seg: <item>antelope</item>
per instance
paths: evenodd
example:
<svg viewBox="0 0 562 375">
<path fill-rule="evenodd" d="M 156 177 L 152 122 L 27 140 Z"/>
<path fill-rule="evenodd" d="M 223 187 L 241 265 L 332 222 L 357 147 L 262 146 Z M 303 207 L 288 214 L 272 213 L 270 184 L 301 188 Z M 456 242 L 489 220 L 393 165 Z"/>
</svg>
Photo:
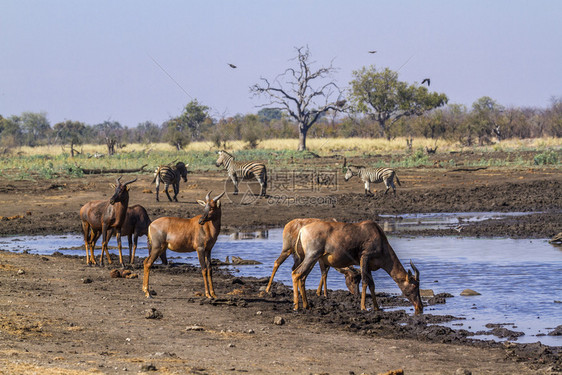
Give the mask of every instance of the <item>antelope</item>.
<svg viewBox="0 0 562 375">
<path fill-rule="evenodd" d="M 149 255 L 144 261 L 144 269 L 143 290 L 147 298 L 151 298 L 149 290 L 149 272 L 152 265 L 157 258 L 168 249 L 177 252 L 192 252 L 196 250 L 201 267 L 205 290 L 206 298 L 216 298 L 212 282 L 211 251 L 220 233 L 221 221 L 221 204 L 220 200 L 224 192 L 212 199 L 210 197 L 211 190 L 206 196 L 204 201 L 198 200 L 199 205 L 204 206 L 204 213 L 190 219 L 175 217 L 161 217 L 151 223 L 148 230 L 148 237 Z"/>
<path fill-rule="evenodd" d="M 283 232 L 283 242 L 282 251 L 280 255 L 274 263 L 273 270 L 265 292 L 269 293 L 271 289 L 274 277 L 278 269 L 285 260 L 293 253 L 294 261 L 292 270 L 295 270 L 304 257 L 304 254 L 295 252 L 295 246 L 299 231 L 304 226 L 313 222 L 322 221 L 321 219 L 311 218 L 303 219 L 299 218 L 291 221 L 285 225 Z M 359 288 L 360 274 L 354 267 L 346 267 L 344 268 L 336 268 L 337 271 L 345 275 L 346 284 L 350 292 L 355 295 L 359 293 Z M 316 294 L 320 296 L 324 288 L 324 297 L 327 297 L 327 274 L 330 266 L 325 264 L 320 258 L 319 263 L 321 271 L 321 279 Z M 298 250 L 303 250 L 300 246 Z"/>
<path fill-rule="evenodd" d="M 103 265 L 103 254 L 106 253 L 108 264 L 112 263 L 107 247 L 110 238 L 115 230 L 117 234 L 117 240 L 119 252 L 119 259 L 121 266 L 123 266 L 121 237 L 121 228 L 125 220 L 129 200 L 128 185 L 136 181 L 136 178 L 123 184 L 120 181 L 122 177 L 119 177 L 116 181 L 116 185 L 111 185 L 116 189 L 109 201 L 101 200 L 91 201 L 85 204 L 80 210 L 80 215 L 84 237 L 87 264 L 96 264 L 94 255 L 95 243 L 102 232 L 102 252 L 100 256 L 100 264 Z"/>
<path fill-rule="evenodd" d="M 305 255 L 304 259 L 298 267 L 292 272 L 294 311 L 299 309 L 299 288 L 302 300 L 303 308 L 308 308 L 305 285 L 306 277 L 316 262 L 322 259 L 327 265 L 335 267 L 346 267 L 352 265 L 359 265 L 361 269 L 362 286 L 361 303 L 361 310 L 366 310 L 366 288 L 369 287 L 373 303 L 374 310 L 380 310 L 375 294 L 375 287 L 371 272 L 381 268 L 389 274 L 415 308 L 415 314 L 423 313 L 423 306 L 420 295 L 419 288 L 420 282 L 419 271 L 411 261 L 410 264 L 415 274 L 410 271 L 406 272 L 395 253 L 382 229 L 376 222 L 368 220 L 358 223 L 324 222 L 320 221 L 311 223 L 303 227 L 299 232 L 297 240 L 297 247 L 301 246 Z"/>
</svg>

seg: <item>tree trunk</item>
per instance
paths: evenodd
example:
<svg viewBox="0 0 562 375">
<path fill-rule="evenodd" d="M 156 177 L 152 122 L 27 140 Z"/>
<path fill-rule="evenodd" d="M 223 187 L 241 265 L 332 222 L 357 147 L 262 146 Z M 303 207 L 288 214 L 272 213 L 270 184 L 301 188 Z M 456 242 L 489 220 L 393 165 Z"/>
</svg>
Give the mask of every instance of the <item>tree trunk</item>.
<svg viewBox="0 0 562 375">
<path fill-rule="evenodd" d="M 305 151 L 306 149 L 306 138 L 308 129 L 305 127 L 299 127 L 299 140 L 298 151 Z"/>
</svg>

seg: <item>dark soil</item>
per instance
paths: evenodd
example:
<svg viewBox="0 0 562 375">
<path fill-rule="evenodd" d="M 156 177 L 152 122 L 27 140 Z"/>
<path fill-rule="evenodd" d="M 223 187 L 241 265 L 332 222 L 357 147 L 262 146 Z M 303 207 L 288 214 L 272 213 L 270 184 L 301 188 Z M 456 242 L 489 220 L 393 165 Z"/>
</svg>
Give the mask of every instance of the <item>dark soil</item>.
<svg viewBox="0 0 562 375">
<path fill-rule="evenodd" d="M 379 373 L 403 367 L 406 374 L 449 374 L 464 370 L 488 374 L 544 374 L 562 372 L 561 349 L 537 344 L 501 343 L 470 339 L 473 333 L 438 325 L 454 317 L 428 315 L 414 316 L 411 305 L 400 296 L 379 294 L 377 298 L 383 308 L 398 306 L 404 309 L 378 312 L 360 312 L 357 298 L 344 291 L 331 291 L 328 300 L 309 291 L 312 309 L 295 313 L 292 309 L 292 290 L 279 283 L 269 295 L 261 291 L 267 280 L 235 277 L 217 269 L 214 278 L 218 299 L 209 300 L 201 296 L 203 286 L 200 269 L 185 265 L 155 266 L 151 273 L 151 287 L 157 294 L 148 301 L 141 292 L 142 274 L 140 258 L 131 270 L 140 276 L 136 279 L 110 278 L 111 267 L 87 267 L 83 257 L 38 256 L 0 252 L 0 373 L 119 373 L 155 370 L 159 373 Z M 210 189 L 217 194 L 226 188 L 229 194 L 223 198 L 223 231 L 278 227 L 297 217 L 316 217 L 352 221 L 377 218 L 383 214 L 396 215 L 423 212 L 534 212 L 533 214 L 464 225 L 461 233 L 451 229 L 421 231 L 422 235 L 491 236 L 530 238 L 548 238 L 562 231 L 562 175 L 557 169 L 484 169 L 473 171 L 456 171 L 439 168 L 413 169 L 398 170 L 401 183 L 396 197 L 390 193 L 384 196 L 379 184 L 374 197 L 364 197 L 362 183 L 355 179 L 345 183 L 339 174 L 335 183 L 294 184 L 288 189 L 280 189 L 273 174 L 268 198 L 254 199 L 243 194 L 246 188 L 256 189 L 254 183 L 241 187 L 241 195 L 233 196 L 223 173 L 190 174 L 187 185 L 182 183 L 179 203 L 170 203 L 161 193 L 161 202 L 155 201 L 151 175 L 139 175 L 139 181 L 132 185 L 130 203 L 146 207 L 152 219 L 162 216 L 192 217 L 201 212 L 195 199 L 202 199 Z M 0 235 L 34 235 L 81 232 L 77 211 L 89 200 L 108 199 L 115 176 L 95 175 L 82 178 L 35 182 L 0 180 Z M 488 333 L 513 339 L 518 333 L 499 327 L 490 327 Z M 425 304 L 446 303 L 448 295 L 440 295 L 425 300 Z M 315 161 L 315 169 L 327 168 L 332 161 Z M 282 325 L 274 324 L 275 318 L 285 321 Z"/>
</svg>

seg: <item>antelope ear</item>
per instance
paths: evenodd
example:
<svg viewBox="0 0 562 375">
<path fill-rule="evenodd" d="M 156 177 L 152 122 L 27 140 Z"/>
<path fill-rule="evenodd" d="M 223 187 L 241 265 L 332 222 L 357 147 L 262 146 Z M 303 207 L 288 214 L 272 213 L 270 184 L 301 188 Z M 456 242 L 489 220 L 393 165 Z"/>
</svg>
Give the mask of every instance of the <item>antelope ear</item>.
<svg viewBox="0 0 562 375">
<path fill-rule="evenodd" d="M 116 187 L 116 185 L 112 183 L 110 183 L 110 185 L 114 190 Z"/>
<path fill-rule="evenodd" d="M 216 204 L 217 208 L 220 208 L 221 206 L 221 201 L 219 200 L 215 202 L 217 203 Z"/>
<path fill-rule="evenodd" d="M 127 192 L 128 191 L 130 190 L 130 186 L 127 185 L 126 188 Z"/>
<path fill-rule="evenodd" d="M 202 206 L 206 206 L 206 202 L 201 200 L 197 200 L 197 204 L 198 203 Z"/>
<path fill-rule="evenodd" d="M 406 282 L 410 283 L 410 280 L 414 279 L 413 278 L 413 276 L 410 270 L 409 269 L 407 274 L 406 281 Z"/>
</svg>

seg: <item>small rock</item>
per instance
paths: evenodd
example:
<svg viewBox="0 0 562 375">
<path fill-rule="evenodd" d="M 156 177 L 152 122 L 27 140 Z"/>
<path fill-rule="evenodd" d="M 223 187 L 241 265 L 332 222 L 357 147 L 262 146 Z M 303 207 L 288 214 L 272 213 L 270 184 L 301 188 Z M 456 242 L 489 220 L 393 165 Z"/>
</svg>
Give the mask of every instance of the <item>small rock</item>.
<svg viewBox="0 0 562 375">
<path fill-rule="evenodd" d="M 84 284 L 92 283 L 94 281 L 90 278 L 85 278 L 81 279 Z"/>
<path fill-rule="evenodd" d="M 249 334 L 253 334 L 256 332 L 252 329 L 250 329 L 246 332 Z"/>
<path fill-rule="evenodd" d="M 423 297 L 434 297 L 435 295 L 434 291 L 431 289 L 420 289 L 420 296 Z"/>
<path fill-rule="evenodd" d="M 121 278 L 122 276 L 122 275 L 119 269 L 114 269 L 110 271 L 110 277 L 113 278 Z"/>
<path fill-rule="evenodd" d="M 562 336 L 562 325 L 559 325 L 552 331 L 547 334 L 550 336 Z"/>
<path fill-rule="evenodd" d="M 262 315 L 263 314 L 262 311 L 258 311 L 257 310 L 256 315 Z"/>
<path fill-rule="evenodd" d="M 194 325 L 186 327 L 186 331 L 204 331 L 204 327 L 202 327 L 197 325 Z"/>
<path fill-rule="evenodd" d="M 142 372 L 157 371 L 157 369 L 155 365 L 151 363 L 149 364 L 145 364 L 141 366 L 141 370 Z"/>
<path fill-rule="evenodd" d="M 284 318 L 280 316 L 276 316 L 274 319 L 274 324 L 279 325 L 284 325 L 285 323 L 285 322 Z"/>
<path fill-rule="evenodd" d="M 265 292 L 267 288 L 266 286 L 261 286 L 259 289 L 260 292 Z"/>
<path fill-rule="evenodd" d="M 25 272 L 23 269 L 18 269 L 17 273 L 18 275 L 22 275 L 26 273 Z"/>
<path fill-rule="evenodd" d="M 163 318 L 163 314 L 155 308 L 151 308 L 151 309 L 146 311 L 145 319 L 161 319 Z"/>
<path fill-rule="evenodd" d="M 232 279 L 232 284 L 237 284 L 244 285 L 244 281 L 242 279 L 235 277 L 237 278 Z"/>
<path fill-rule="evenodd" d="M 472 372 L 466 369 L 465 369 L 460 368 L 456 370 L 455 374 L 458 375 L 472 375 Z"/>
<path fill-rule="evenodd" d="M 473 296 L 480 295 L 482 294 L 471 289 L 465 289 L 459 294 L 462 296 Z"/>
<path fill-rule="evenodd" d="M 236 346 L 235 344 L 231 343 L 229 343 L 228 346 L 230 348 L 232 348 Z"/>
</svg>

